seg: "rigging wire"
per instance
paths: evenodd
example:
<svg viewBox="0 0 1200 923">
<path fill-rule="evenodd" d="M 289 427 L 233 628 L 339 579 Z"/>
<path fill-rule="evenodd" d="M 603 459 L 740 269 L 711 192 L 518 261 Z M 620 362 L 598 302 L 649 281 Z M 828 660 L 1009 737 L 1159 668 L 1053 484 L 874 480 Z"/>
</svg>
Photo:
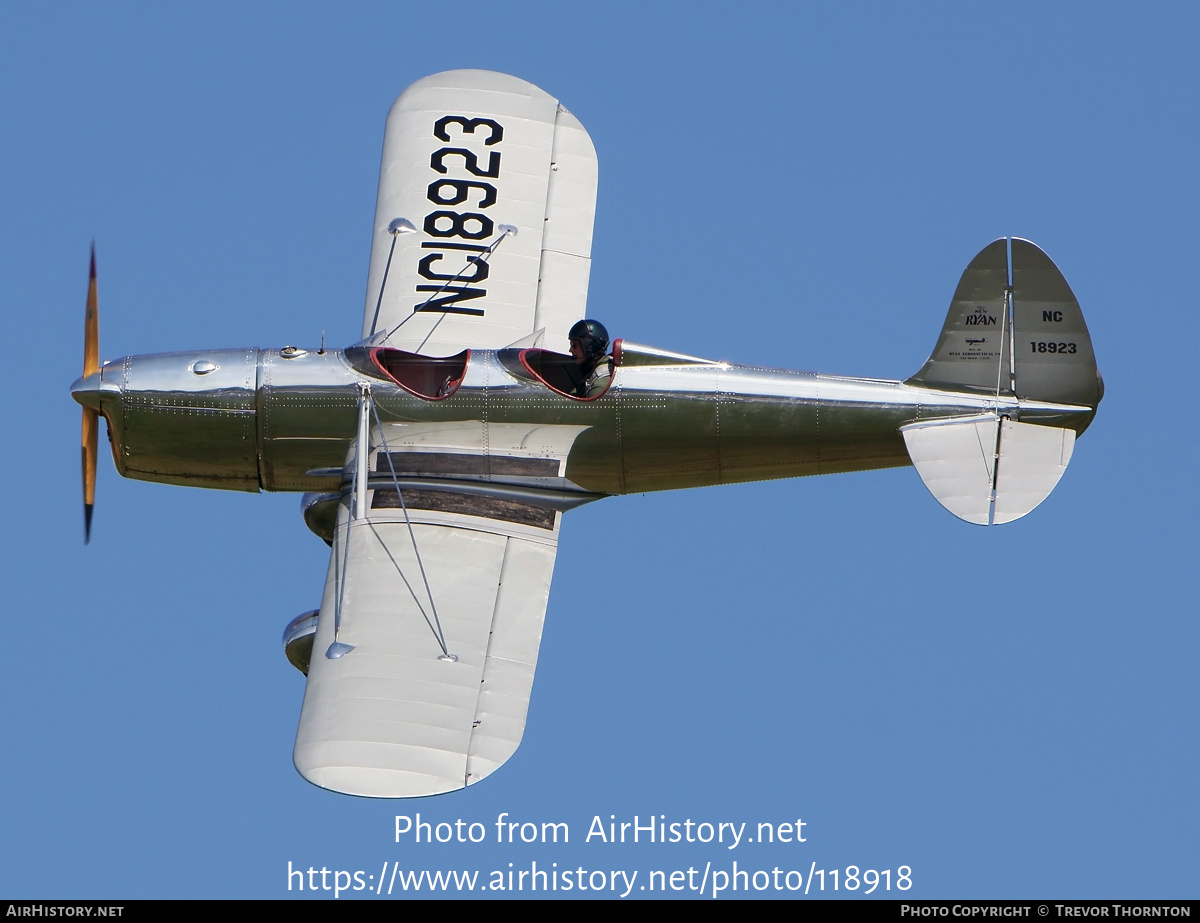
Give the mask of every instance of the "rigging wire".
<svg viewBox="0 0 1200 923">
<path fill-rule="evenodd" d="M 443 658 L 457 660 L 456 656 L 449 653 L 433 596 L 419 550 L 412 524 L 394 466 L 377 408 L 372 400 L 371 408 L 376 424 L 379 428 L 381 446 L 387 460 L 392 480 L 405 520 L 415 555 L 425 588 L 433 618 L 434 624 L 430 626 L 442 650 Z"/>
<path fill-rule="evenodd" d="M 388 339 L 406 323 L 419 313 L 438 296 L 447 290 L 450 285 L 460 280 L 468 270 L 480 263 L 487 263 L 488 258 L 496 251 L 505 238 L 516 235 L 517 229 L 510 225 L 500 225 L 501 234 L 484 250 L 480 254 L 468 257 L 466 265 L 454 276 L 444 282 L 442 286 L 432 294 L 394 327 L 389 330 L 384 339 Z M 438 319 L 427 336 L 426 340 L 446 316 L 444 312 Z M 380 296 L 382 299 L 382 288 Z"/>
</svg>

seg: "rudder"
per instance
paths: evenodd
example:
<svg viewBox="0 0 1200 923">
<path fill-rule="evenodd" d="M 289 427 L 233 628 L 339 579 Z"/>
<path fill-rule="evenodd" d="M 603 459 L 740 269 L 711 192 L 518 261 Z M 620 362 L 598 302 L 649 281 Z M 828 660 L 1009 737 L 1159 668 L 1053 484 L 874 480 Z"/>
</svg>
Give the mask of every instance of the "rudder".
<svg viewBox="0 0 1200 923">
<path fill-rule="evenodd" d="M 1013 238 L 1011 242 L 1012 256 L 1012 318 L 1015 394 L 1021 398 L 1092 406 L 1095 410 L 1103 393 L 1091 339 L 1080 306 L 1064 276 L 1044 251 L 1028 240 Z"/>
</svg>

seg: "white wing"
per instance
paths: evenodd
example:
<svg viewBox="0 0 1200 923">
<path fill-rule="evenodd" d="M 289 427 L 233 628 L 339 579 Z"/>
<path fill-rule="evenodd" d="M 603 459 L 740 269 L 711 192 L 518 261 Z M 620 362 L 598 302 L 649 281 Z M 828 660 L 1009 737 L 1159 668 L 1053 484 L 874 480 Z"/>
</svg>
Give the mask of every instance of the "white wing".
<svg viewBox="0 0 1200 923">
<path fill-rule="evenodd" d="M 515 752 L 523 733 L 557 545 L 557 513 L 549 512 L 550 529 L 441 511 L 410 509 L 416 542 L 435 605 L 430 605 L 408 530 L 399 509 L 373 510 L 370 520 L 349 521 L 344 503 L 340 511 L 294 753 L 296 767 L 307 780 L 334 791 L 381 798 L 429 795 L 459 789 L 488 775 Z M 339 620 L 338 640 L 355 648 L 337 660 L 325 657 Z M 456 660 L 443 659 L 439 633 Z M 417 491 L 404 490 L 406 501 L 413 504 Z"/>
<path fill-rule="evenodd" d="M 462 70 L 433 75 L 410 86 L 395 102 L 387 119 L 363 327 L 363 338 L 386 331 L 388 346 L 429 355 L 446 355 L 467 348 L 500 348 L 545 328 L 547 347 L 567 352 L 566 331 L 585 314 L 597 174 L 595 150 L 584 127 L 549 94 L 518 78 L 486 71 Z M 414 232 L 393 234 L 388 226 L 401 217 Z M 515 235 L 504 236 L 502 225 L 516 229 Z"/>
<path fill-rule="evenodd" d="M 375 451 L 366 518 L 351 518 L 349 496 L 341 502 L 294 753 L 296 767 L 308 781 L 339 792 L 380 797 L 412 797 L 451 791 L 483 779 L 513 755 L 523 734 L 556 552 L 562 511 L 596 496 L 562 490 L 566 456 L 583 427 L 493 425 L 484 443 L 479 423 L 454 426 L 386 424 L 387 452 Z M 353 649 L 336 659 L 325 656 L 334 640 Z"/>
</svg>

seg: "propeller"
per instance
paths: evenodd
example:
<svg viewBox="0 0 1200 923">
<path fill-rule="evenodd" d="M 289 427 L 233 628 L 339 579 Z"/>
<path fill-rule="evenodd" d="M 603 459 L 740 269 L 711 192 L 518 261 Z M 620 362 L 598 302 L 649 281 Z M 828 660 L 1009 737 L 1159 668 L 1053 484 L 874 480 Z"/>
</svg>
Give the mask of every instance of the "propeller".
<svg viewBox="0 0 1200 923">
<path fill-rule="evenodd" d="M 94 503 L 97 466 L 97 454 L 99 419 L 99 411 L 84 404 L 82 422 L 82 469 L 85 536 L 85 545 L 89 542 Z M 92 245 L 85 317 L 83 375 L 85 379 L 99 370 L 98 351 L 98 314 L 95 245 L 93 240 Z"/>
</svg>

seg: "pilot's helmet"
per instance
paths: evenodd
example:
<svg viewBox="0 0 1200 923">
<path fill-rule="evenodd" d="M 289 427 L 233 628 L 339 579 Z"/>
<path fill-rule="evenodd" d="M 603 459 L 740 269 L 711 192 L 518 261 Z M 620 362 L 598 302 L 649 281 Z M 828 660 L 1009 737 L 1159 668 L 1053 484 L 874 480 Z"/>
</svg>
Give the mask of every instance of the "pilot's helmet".
<svg viewBox="0 0 1200 923">
<path fill-rule="evenodd" d="M 572 327 L 569 333 L 569 340 L 579 342 L 586 359 L 593 359 L 608 353 L 609 336 L 605 327 L 596 320 L 581 320 Z"/>
</svg>

